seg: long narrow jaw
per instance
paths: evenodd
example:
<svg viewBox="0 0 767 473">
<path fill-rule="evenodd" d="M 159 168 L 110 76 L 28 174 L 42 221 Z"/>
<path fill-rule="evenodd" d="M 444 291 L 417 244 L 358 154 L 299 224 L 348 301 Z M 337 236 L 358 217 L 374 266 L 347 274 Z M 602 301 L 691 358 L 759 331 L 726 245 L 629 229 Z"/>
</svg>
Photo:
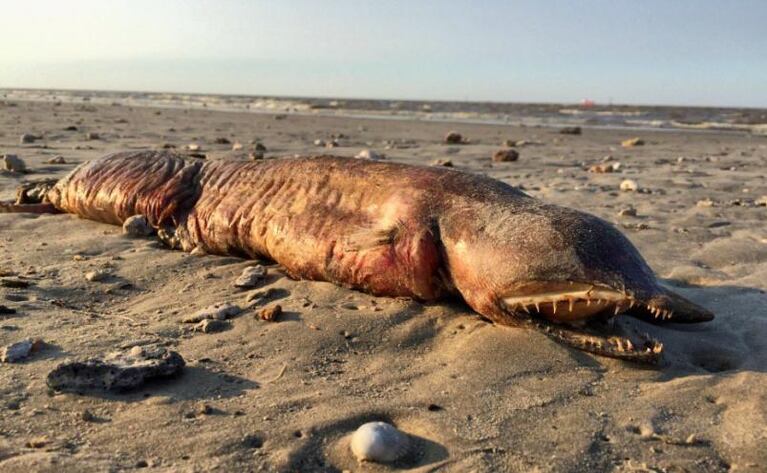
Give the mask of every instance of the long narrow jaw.
<svg viewBox="0 0 767 473">
<path fill-rule="evenodd" d="M 662 358 L 663 344 L 645 335 L 638 336 L 639 340 L 625 336 L 604 334 L 610 327 L 609 322 L 611 318 L 630 310 L 662 320 L 672 319 L 674 315 L 670 309 L 643 303 L 626 293 L 604 286 L 570 282 L 532 282 L 515 288 L 512 295 L 502 298 L 502 305 L 505 311 L 519 319 L 525 320 L 534 327 L 560 342 L 591 353 L 628 360 L 655 364 Z"/>
</svg>

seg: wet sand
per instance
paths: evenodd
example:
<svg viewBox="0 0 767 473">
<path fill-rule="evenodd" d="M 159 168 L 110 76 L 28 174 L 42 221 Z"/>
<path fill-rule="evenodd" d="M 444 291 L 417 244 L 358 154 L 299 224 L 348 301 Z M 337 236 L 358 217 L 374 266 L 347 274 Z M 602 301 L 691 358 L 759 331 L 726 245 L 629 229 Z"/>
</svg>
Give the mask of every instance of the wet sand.
<svg viewBox="0 0 767 473">
<path fill-rule="evenodd" d="M 619 321 L 665 342 L 665 364 L 656 370 L 571 350 L 535 332 L 489 325 L 459 301 L 434 304 L 370 296 L 324 283 L 290 280 L 272 263 L 262 288 L 275 288 L 285 312 L 278 323 L 261 322 L 250 309 L 232 320 L 230 329 L 219 333 L 192 332 L 180 319 L 214 303 L 244 304 L 248 293 L 232 287 L 234 281 L 251 262 L 232 257 L 194 256 L 166 249 L 154 239 L 127 239 L 120 228 L 62 215 L 0 214 L 0 272 L 33 283 L 27 288 L 0 287 L 0 303 L 18 312 L 0 316 L 0 347 L 30 337 L 43 339 L 47 345 L 22 363 L 0 364 L 0 471 L 117 471 L 148 466 L 151 471 L 695 471 L 765 471 L 767 461 L 767 207 L 757 204 L 766 194 L 767 137 L 744 134 L 583 129 L 582 135 L 561 135 L 557 129 L 402 121 L 222 112 L 108 105 L 14 102 L 16 106 L 0 105 L 0 153 L 16 154 L 26 162 L 30 174 L 0 172 L 0 200 L 12 199 L 21 180 L 62 176 L 83 161 L 117 151 L 199 144 L 207 159 L 246 159 L 253 140 L 266 145 L 266 158 L 326 153 L 353 156 L 366 147 L 386 155 L 386 159 L 420 165 L 449 159 L 457 169 L 490 175 L 547 201 L 591 212 L 620 226 L 668 286 L 718 314 L 715 322 L 694 326 L 655 326 L 628 318 Z M 188 363 L 184 375 L 125 394 L 83 395 L 48 392 L 46 374 L 67 358 L 99 356 L 122 347 L 156 342 L 180 353 Z M 356 463 L 348 448 L 348 434 L 367 420 L 386 420 L 415 437 L 413 452 L 393 466 Z M 517 162 L 495 163 L 490 158 L 508 140 L 525 140 Z M 607 156 L 620 165 L 612 174 L 587 172 Z M 465 145 L 445 145 L 441 138 L 453 128 L 471 141 Z M 85 273 L 104 268 L 114 275 L 104 281 L 87 281 Z M 638 135 L 645 145 L 623 149 L 620 141 Z M 621 192 L 620 183 L 629 178 L 637 183 L 637 191 Z M 232 151 L 232 144 L 216 144 L 217 137 L 244 144 L 241 151 Z M 24 132 L 43 137 L 33 143 L 19 144 Z M 339 142 L 333 150 L 314 145 L 316 139 Z M 46 163 L 61 155 L 67 164 Z M 637 216 L 618 214 L 632 207 Z"/>
</svg>

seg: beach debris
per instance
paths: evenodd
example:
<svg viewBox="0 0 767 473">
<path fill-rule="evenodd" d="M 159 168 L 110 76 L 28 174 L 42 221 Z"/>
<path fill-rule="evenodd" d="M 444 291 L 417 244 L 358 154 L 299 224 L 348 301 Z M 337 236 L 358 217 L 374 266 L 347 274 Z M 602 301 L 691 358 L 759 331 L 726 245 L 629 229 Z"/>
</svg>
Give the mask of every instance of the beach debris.
<svg viewBox="0 0 767 473">
<path fill-rule="evenodd" d="M 65 126 L 64 131 L 78 131 L 78 127 L 75 125 L 70 125 L 66 127 Z"/>
<path fill-rule="evenodd" d="M 186 150 L 194 152 L 200 151 L 201 149 L 200 145 L 196 143 L 191 143 L 187 145 L 186 146 Z"/>
<path fill-rule="evenodd" d="M 85 136 L 86 140 L 91 141 L 96 140 L 100 140 L 101 138 L 101 136 L 96 132 L 87 132 Z"/>
<path fill-rule="evenodd" d="M 144 237 L 152 235 L 155 231 L 153 227 L 150 224 L 146 216 L 142 215 L 134 215 L 125 220 L 123 224 L 123 233 L 130 237 Z"/>
<path fill-rule="evenodd" d="M 354 158 L 360 159 L 377 160 L 381 160 L 386 159 L 384 155 L 372 150 L 368 149 L 362 149 Z"/>
<path fill-rule="evenodd" d="M 621 167 L 621 163 L 617 162 L 604 162 L 604 163 L 593 165 L 587 170 L 592 173 L 609 173 L 618 172 Z"/>
<path fill-rule="evenodd" d="M 628 139 L 621 142 L 622 147 L 627 148 L 637 146 L 641 146 L 645 144 L 644 140 L 640 139 L 642 138 L 635 137 L 635 138 Z"/>
<path fill-rule="evenodd" d="M 431 162 L 432 167 L 433 166 L 454 167 L 454 166 L 453 162 L 449 159 L 437 159 Z"/>
<path fill-rule="evenodd" d="M 0 362 L 7 363 L 14 363 L 26 359 L 31 354 L 41 349 L 44 344 L 41 339 L 30 339 L 32 338 L 24 340 L 8 345 L 0 349 Z"/>
<path fill-rule="evenodd" d="M 251 266 L 244 268 L 240 276 L 234 281 L 234 286 L 238 288 L 248 289 L 257 287 L 262 280 L 267 276 L 267 269 L 261 265 L 257 265 L 255 266 Z"/>
<path fill-rule="evenodd" d="M 225 320 L 240 314 L 242 310 L 239 306 L 229 303 L 221 303 L 219 304 L 211 305 L 193 314 L 182 319 L 182 322 L 187 323 L 197 323 L 206 320 Z"/>
<path fill-rule="evenodd" d="M 20 136 L 20 144 L 28 144 L 33 143 L 38 140 L 42 140 L 42 136 L 25 133 Z"/>
<path fill-rule="evenodd" d="M 67 163 L 64 157 L 60 155 L 58 155 L 46 161 L 47 164 L 67 164 Z"/>
<path fill-rule="evenodd" d="M 325 141 L 322 139 L 315 139 L 313 143 L 315 146 L 324 147 L 325 145 Z"/>
<path fill-rule="evenodd" d="M 464 144 L 469 141 L 465 140 L 461 134 L 455 131 L 450 131 L 445 135 L 444 139 L 444 143 L 449 144 Z"/>
<path fill-rule="evenodd" d="M 767 206 L 767 195 L 764 195 L 759 198 L 755 200 L 755 205 L 758 206 Z"/>
<path fill-rule="evenodd" d="M 329 141 L 325 142 L 325 148 L 335 148 L 341 145 L 340 144 L 337 139 L 332 139 Z"/>
<path fill-rule="evenodd" d="M 26 165 L 24 161 L 16 155 L 12 154 L 5 154 L 2 159 L 3 163 L 3 169 L 12 172 L 16 172 L 21 173 L 26 172 Z"/>
<path fill-rule="evenodd" d="M 513 149 L 502 149 L 497 151 L 493 154 L 492 159 L 495 162 L 510 162 L 517 161 L 519 157 L 519 153 Z"/>
<path fill-rule="evenodd" d="M 257 317 L 264 321 L 273 322 L 277 321 L 278 317 L 282 314 L 282 308 L 280 304 L 275 304 L 275 305 L 261 309 L 257 313 Z"/>
<path fill-rule="evenodd" d="M 392 425 L 385 422 L 369 422 L 362 425 L 352 434 L 350 445 L 352 452 L 359 462 L 368 461 L 380 463 L 388 463 L 393 462 L 403 457 L 408 453 L 410 440 L 408 435 L 400 431 Z"/>
<path fill-rule="evenodd" d="M 232 151 L 239 151 L 243 149 L 243 144 L 239 142 L 236 142 L 232 144 Z"/>
<path fill-rule="evenodd" d="M 185 361 L 178 353 L 159 346 L 135 346 L 129 350 L 110 353 L 102 358 L 93 358 L 80 361 L 69 361 L 61 364 L 47 375 L 47 385 L 57 391 L 79 392 L 92 390 L 118 392 L 127 391 L 139 387 L 151 379 L 172 377 L 180 373 L 185 365 Z"/>
<path fill-rule="evenodd" d="M 620 184 L 620 190 L 626 192 L 633 191 L 637 191 L 638 189 L 638 185 L 635 180 L 628 179 L 624 179 Z"/>
<path fill-rule="evenodd" d="M 111 274 L 108 270 L 100 269 L 95 270 L 87 272 L 85 275 L 85 279 L 90 282 L 102 282 L 109 278 Z"/>
<path fill-rule="evenodd" d="M 254 145 L 254 150 L 257 152 L 265 153 L 267 150 L 267 148 L 263 143 L 259 142 L 255 142 Z"/>
<path fill-rule="evenodd" d="M 249 159 L 252 160 L 260 160 L 264 158 L 264 153 L 261 151 L 253 151 L 248 154 Z"/>
<path fill-rule="evenodd" d="M 582 134 L 582 130 L 580 126 L 568 126 L 560 129 L 559 132 L 560 134 L 575 135 L 580 135 Z"/>
<path fill-rule="evenodd" d="M 217 144 L 226 145 L 231 144 L 231 142 L 228 138 L 224 137 L 217 137 L 216 139 L 215 137 L 214 143 Z"/>
<path fill-rule="evenodd" d="M 231 327 L 230 323 L 224 320 L 212 319 L 205 319 L 196 324 L 193 330 L 205 333 L 214 333 L 223 331 Z"/>
</svg>

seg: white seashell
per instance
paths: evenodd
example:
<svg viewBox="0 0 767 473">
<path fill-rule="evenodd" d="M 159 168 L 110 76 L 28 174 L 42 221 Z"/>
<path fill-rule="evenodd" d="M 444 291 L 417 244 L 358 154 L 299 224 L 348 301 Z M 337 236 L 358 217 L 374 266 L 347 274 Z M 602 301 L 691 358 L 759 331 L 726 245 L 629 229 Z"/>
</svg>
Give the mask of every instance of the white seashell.
<svg viewBox="0 0 767 473">
<path fill-rule="evenodd" d="M 351 441 L 351 449 L 358 461 L 371 461 L 381 463 L 386 463 L 395 461 L 402 457 L 408 452 L 409 444 L 409 437 L 390 424 L 383 422 L 369 422 L 359 427 L 352 436 Z"/>
</svg>

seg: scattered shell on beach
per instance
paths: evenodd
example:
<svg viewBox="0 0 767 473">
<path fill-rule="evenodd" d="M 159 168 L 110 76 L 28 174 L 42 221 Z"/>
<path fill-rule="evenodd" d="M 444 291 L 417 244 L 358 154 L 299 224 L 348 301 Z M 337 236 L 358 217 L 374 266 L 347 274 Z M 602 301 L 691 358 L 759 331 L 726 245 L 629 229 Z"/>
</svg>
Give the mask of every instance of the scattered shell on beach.
<svg viewBox="0 0 767 473">
<path fill-rule="evenodd" d="M 642 138 L 635 137 L 635 138 L 628 139 L 621 142 L 622 147 L 629 148 L 627 147 L 641 146 L 645 144 L 644 140 L 640 139 Z"/>
<path fill-rule="evenodd" d="M 206 320 L 224 320 L 235 316 L 241 313 L 242 309 L 238 306 L 230 303 L 223 303 L 210 306 L 182 319 L 182 322 L 187 323 L 197 323 Z"/>
<path fill-rule="evenodd" d="M 630 179 L 626 179 L 621 182 L 620 186 L 620 190 L 626 192 L 633 191 L 637 191 L 638 189 L 638 184 L 633 180 Z"/>
<path fill-rule="evenodd" d="M 369 461 L 381 463 L 386 463 L 393 462 L 401 458 L 408 453 L 409 445 L 410 441 L 408 435 L 400 431 L 395 427 L 390 424 L 383 422 L 369 422 L 359 427 L 352 435 L 350 444 L 352 452 L 358 461 Z"/>
<path fill-rule="evenodd" d="M 90 141 L 95 140 L 99 140 L 101 139 L 100 135 L 96 132 L 89 132 L 85 134 L 85 139 Z"/>
<path fill-rule="evenodd" d="M 591 166 L 588 171 L 592 173 L 611 173 L 620 171 L 621 165 L 619 162 L 607 162 L 609 163 L 604 163 Z"/>
<path fill-rule="evenodd" d="M 26 165 L 24 161 L 16 155 L 12 154 L 5 154 L 2 159 L 3 163 L 3 169 L 8 171 L 21 173 L 26 171 Z"/>
<path fill-rule="evenodd" d="M 14 363 L 25 359 L 32 353 L 39 350 L 42 347 L 43 343 L 41 339 L 28 339 L 11 344 L 0 349 L 0 362 L 9 363 Z"/>
<path fill-rule="evenodd" d="M 201 149 L 200 145 L 195 143 L 191 143 L 185 146 L 188 151 L 200 151 Z"/>
<path fill-rule="evenodd" d="M 194 330 L 204 333 L 214 333 L 224 331 L 230 327 L 230 323 L 224 320 L 205 319 L 201 321 L 196 325 L 195 324 Z"/>
<path fill-rule="evenodd" d="M 110 272 L 105 270 L 100 269 L 98 270 L 90 271 L 85 274 L 85 279 L 90 282 L 101 282 L 105 280 L 110 276 Z"/>
<path fill-rule="evenodd" d="M 385 159 L 384 155 L 372 150 L 368 149 L 362 149 L 355 157 L 358 159 L 377 160 L 381 160 Z"/>
<path fill-rule="evenodd" d="M 513 149 L 502 149 L 497 151 L 493 154 L 492 159 L 495 162 L 510 162 L 517 161 L 519 157 L 519 153 Z"/>
<path fill-rule="evenodd" d="M 144 237 L 152 235 L 155 230 L 149 223 L 148 219 L 142 215 L 134 215 L 125 220 L 123 224 L 123 233 L 131 237 Z"/>
<path fill-rule="evenodd" d="M 67 164 L 67 163 L 64 157 L 60 155 L 58 155 L 46 161 L 47 164 Z"/>
<path fill-rule="evenodd" d="M 254 266 L 251 266 L 244 268 L 240 276 L 235 280 L 234 285 L 235 287 L 244 289 L 257 287 L 267 274 L 267 269 L 261 265 Z"/>
</svg>

